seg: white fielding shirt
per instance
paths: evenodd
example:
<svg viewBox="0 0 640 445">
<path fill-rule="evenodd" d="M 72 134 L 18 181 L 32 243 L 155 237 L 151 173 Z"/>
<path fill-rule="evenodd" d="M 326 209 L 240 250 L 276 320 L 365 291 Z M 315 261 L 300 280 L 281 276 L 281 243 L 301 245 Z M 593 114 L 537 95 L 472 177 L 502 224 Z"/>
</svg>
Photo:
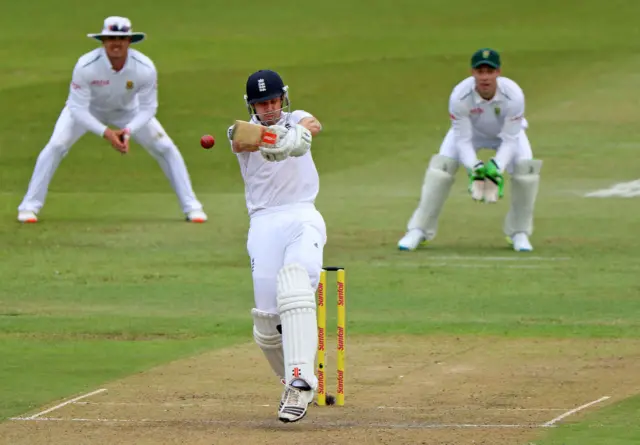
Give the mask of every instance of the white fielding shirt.
<svg viewBox="0 0 640 445">
<path fill-rule="evenodd" d="M 319 176 L 311 154 L 311 149 L 302 156 L 298 157 L 289 157 L 282 161 L 276 162 L 270 162 L 265 160 L 259 151 L 236 153 L 245 186 L 245 196 L 249 217 L 262 210 L 283 206 L 299 204 L 314 204 L 319 191 Z M 312 117 L 311 113 L 301 110 L 297 110 L 290 113 L 284 113 L 278 124 L 282 125 L 288 116 L 288 124 L 293 125 L 298 124 L 303 118 Z M 228 132 L 229 142 L 232 143 L 230 137 L 232 126 Z M 256 124 L 260 123 L 252 117 L 251 122 Z"/>
<path fill-rule="evenodd" d="M 495 96 L 489 100 L 483 99 L 475 89 L 476 84 L 474 77 L 468 77 L 454 87 L 449 99 L 449 112 L 455 139 L 461 161 L 466 168 L 471 169 L 478 161 L 475 148 L 493 148 L 511 153 L 516 149 L 518 136 L 528 125 L 524 117 L 525 107 L 524 93 L 517 83 L 508 78 L 500 76 L 497 80 L 497 88 Z M 506 166 L 499 165 L 502 171 Z"/>
<path fill-rule="evenodd" d="M 157 71 L 151 59 L 136 50 L 129 48 L 127 59 L 123 68 L 117 72 L 113 69 L 103 46 L 81 56 L 74 68 L 69 94 L 66 104 L 75 120 L 89 131 L 102 136 L 107 127 L 102 121 L 125 114 L 134 114 L 131 120 L 125 127 L 133 134 L 151 120 L 155 115 L 158 107 L 157 92 Z"/>
</svg>

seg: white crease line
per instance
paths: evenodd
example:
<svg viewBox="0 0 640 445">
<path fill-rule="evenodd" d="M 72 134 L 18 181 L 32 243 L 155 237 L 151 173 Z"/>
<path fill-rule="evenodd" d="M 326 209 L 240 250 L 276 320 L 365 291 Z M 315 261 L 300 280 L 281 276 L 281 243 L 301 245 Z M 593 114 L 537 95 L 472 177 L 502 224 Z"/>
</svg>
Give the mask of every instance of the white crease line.
<svg viewBox="0 0 640 445">
<path fill-rule="evenodd" d="M 416 258 L 422 261 L 427 260 L 477 260 L 500 261 L 567 261 L 571 260 L 571 257 L 554 257 L 532 256 L 528 255 L 525 253 L 518 253 L 518 255 L 510 256 L 473 256 L 443 255 L 445 256 L 432 255 Z M 388 262 L 391 264 L 394 262 Z"/>
<path fill-rule="evenodd" d="M 442 408 L 443 410 L 448 411 L 478 410 L 480 409 L 486 411 L 531 411 L 538 412 L 561 411 L 566 411 L 566 408 L 489 408 L 467 407 L 455 407 L 451 408 Z M 425 408 L 415 407 L 403 407 L 383 406 L 379 406 L 375 409 L 384 410 L 422 410 Z"/>
<path fill-rule="evenodd" d="M 526 411 L 541 412 L 560 411 L 564 411 L 567 409 L 563 408 L 485 408 L 486 410 L 503 411 Z"/>
<path fill-rule="evenodd" d="M 590 402 L 568 411 L 561 415 L 542 425 L 544 427 L 550 427 L 561 420 L 577 412 L 589 407 L 606 400 L 610 398 L 610 396 L 605 396 L 594 401 Z"/>
<path fill-rule="evenodd" d="M 61 408 L 69 404 L 74 403 L 79 400 L 90 397 L 97 394 L 107 391 L 107 389 L 99 389 L 94 391 L 77 397 L 59 404 L 55 406 L 31 416 L 14 418 L 11 420 L 33 420 L 45 414 L 47 414 L 53 411 Z"/>
<path fill-rule="evenodd" d="M 128 402 L 103 402 L 79 401 L 72 404 L 77 405 L 114 406 L 141 406 L 164 407 L 175 407 L 218 408 L 231 406 L 249 408 L 258 407 L 273 408 L 278 405 L 260 404 L 253 405 L 245 404 L 233 404 L 231 405 L 226 402 L 214 403 L 178 403 L 166 402 L 162 403 Z M 489 411 L 531 411 L 540 412 L 557 411 L 566 412 L 567 408 L 489 408 L 467 407 L 453 407 L 445 409 L 448 411 L 459 411 L 483 409 Z M 381 410 L 404 410 L 431 411 L 424 407 L 390 406 L 378 406 L 374 409 Z"/>
<path fill-rule="evenodd" d="M 628 198 L 640 196 L 640 180 L 633 180 L 635 181 L 624 182 L 615 184 L 607 188 L 595 190 L 584 194 L 584 197 L 591 197 L 606 198 L 610 197 L 619 198 Z"/>
<path fill-rule="evenodd" d="M 397 264 L 389 263 L 373 263 L 372 267 L 397 268 L 427 268 L 444 267 L 457 268 L 480 269 L 496 268 L 505 269 L 541 269 L 554 267 L 550 265 L 537 265 L 533 264 L 527 265 L 482 264 L 472 264 L 450 263 L 395 263 Z"/>
<path fill-rule="evenodd" d="M 401 429 L 460 429 L 464 428 L 483 429 L 532 429 L 541 428 L 541 425 L 529 424 L 442 424 L 420 423 L 396 423 L 372 422 L 325 421 L 321 419 L 311 421 L 307 424 L 323 427 L 349 428 L 358 427 L 362 428 Z M 41 422 L 45 421 L 66 422 L 109 423 L 157 423 L 180 424 L 212 424 L 226 426 L 239 426 L 274 427 L 282 425 L 273 421 L 235 421 L 213 420 L 196 420 L 138 419 L 76 418 L 59 418 L 42 417 L 38 418 L 12 418 L 13 421 L 32 421 Z"/>
<path fill-rule="evenodd" d="M 275 407 L 279 405 L 259 404 L 252 405 L 246 404 L 230 404 L 225 401 L 221 401 L 218 403 L 178 403 L 168 402 L 156 403 L 134 402 L 101 402 L 79 401 L 77 402 L 73 402 L 74 405 L 90 405 L 113 406 L 140 406 L 163 407 L 195 407 L 199 408 L 212 407 L 241 407 L 245 408 L 256 407 Z"/>
</svg>

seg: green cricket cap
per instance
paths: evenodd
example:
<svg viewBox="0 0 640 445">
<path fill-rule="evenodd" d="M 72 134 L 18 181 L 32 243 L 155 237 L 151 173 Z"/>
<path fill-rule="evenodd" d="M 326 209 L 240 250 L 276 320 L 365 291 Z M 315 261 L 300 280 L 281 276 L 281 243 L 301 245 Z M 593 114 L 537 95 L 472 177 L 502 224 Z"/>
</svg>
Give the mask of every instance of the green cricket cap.
<svg viewBox="0 0 640 445">
<path fill-rule="evenodd" d="M 492 49 L 488 48 L 483 48 L 478 50 L 472 55 L 471 60 L 471 67 L 476 68 L 483 65 L 487 65 L 497 69 L 501 66 L 500 54 L 496 51 Z"/>
</svg>

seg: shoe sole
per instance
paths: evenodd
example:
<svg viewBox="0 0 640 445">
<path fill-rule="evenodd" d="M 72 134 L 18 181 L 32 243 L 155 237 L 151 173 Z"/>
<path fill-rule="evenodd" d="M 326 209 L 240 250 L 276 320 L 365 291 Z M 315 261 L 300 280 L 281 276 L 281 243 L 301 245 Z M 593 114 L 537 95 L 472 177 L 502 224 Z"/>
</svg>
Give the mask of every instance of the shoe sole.
<svg viewBox="0 0 640 445">
<path fill-rule="evenodd" d="M 286 423 L 294 423 L 299 421 L 305 418 L 307 413 L 305 410 L 305 413 L 300 417 L 294 420 L 288 419 L 289 418 L 280 417 L 280 416 L 278 417 L 281 422 Z"/>
</svg>

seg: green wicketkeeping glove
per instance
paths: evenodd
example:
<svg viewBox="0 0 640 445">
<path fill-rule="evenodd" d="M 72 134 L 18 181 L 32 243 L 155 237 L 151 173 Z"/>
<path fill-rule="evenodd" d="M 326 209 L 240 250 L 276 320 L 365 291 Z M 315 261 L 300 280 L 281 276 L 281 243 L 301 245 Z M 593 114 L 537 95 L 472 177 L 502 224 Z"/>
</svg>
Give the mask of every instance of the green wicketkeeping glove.
<svg viewBox="0 0 640 445">
<path fill-rule="evenodd" d="M 469 192 L 474 200 L 478 201 L 482 201 L 484 198 L 485 174 L 486 175 L 484 162 L 480 161 L 473 168 L 468 171 L 469 177 L 469 184 L 468 188 Z"/>
<path fill-rule="evenodd" d="M 485 202 L 495 202 L 499 199 L 503 198 L 504 194 L 504 178 L 493 158 L 485 167 L 485 177 L 486 181 L 484 195 Z"/>
</svg>

